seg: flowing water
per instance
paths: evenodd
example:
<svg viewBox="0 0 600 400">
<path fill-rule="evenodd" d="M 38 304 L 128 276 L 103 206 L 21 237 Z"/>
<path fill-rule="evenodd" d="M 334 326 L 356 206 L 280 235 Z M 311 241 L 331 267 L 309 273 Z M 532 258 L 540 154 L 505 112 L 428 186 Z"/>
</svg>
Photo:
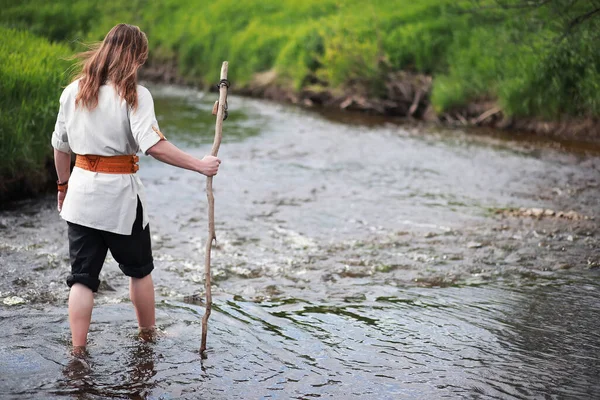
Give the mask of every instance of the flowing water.
<svg viewBox="0 0 600 400">
<path fill-rule="evenodd" d="M 213 311 L 209 325 L 207 358 L 199 356 L 207 211 L 203 177 L 143 157 L 139 173 L 147 189 L 156 268 L 157 316 L 161 334 L 153 343 L 137 337 L 134 311 L 128 299 L 127 280 L 109 256 L 96 302 L 85 364 L 76 364 L 69 354 L 69 331 L 66 310 L 68 263 L 66 225 L 57 215 L 53 196 L 9 205 L 0 214 L 0 398 L 5 399 L 455 399 L 591 399 L 600 397 L 600 263 L 599 199 L 600 152 L 595 148 L 521 138 L 453 131 L 416 125 L 398 125 L 380 118 L 316 113 L 263 101 L 231 97 L 220 155 L 224 162 L 215 181 L 217 245 L 213 251 Z M 170 86 L 152 88 L 162 130 L 173 143 L 200 157 L 209 152 L 215 122 L 210 112 L 215 95 Z M 522 207 L 577 213 L 536 217 L 496 210 Z"/>
</svg>

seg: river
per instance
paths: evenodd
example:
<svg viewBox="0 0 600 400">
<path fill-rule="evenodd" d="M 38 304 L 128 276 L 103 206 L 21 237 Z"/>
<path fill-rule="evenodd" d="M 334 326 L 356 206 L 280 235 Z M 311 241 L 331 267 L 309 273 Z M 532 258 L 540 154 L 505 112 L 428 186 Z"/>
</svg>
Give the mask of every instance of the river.
<svg viewBox="0 0 600 400">
<path fill-rule="evenodd" d="M 139 173 L 147 191 L 156 269 L 157 321 L 161 334 L 154 343 L 138 339 L 134 311 L 128 299 L 128 282 L 110 256 L 104 268 L 89 338 L 88 368 L 73 369 L 69 349 L 65 278 L 69 270 L 66 225 L 56 213 L 54 195 L 12 204 L 0 212 L 0 399 L 523 399 L 600 399 L 600 264 L 599 197 L 600 150 L 596 147 L 553 142 L 520 135 L 485 134 L 414 124 L 399 124 L 379 117 L 311 111 L 287 105 L 231 96 L 220 156 L 224 162 L 215 180 L 217 246 L 213 250 L 213 311 L 209 324 L 207 358 L 199 357 L 207 212 L 203 177 L 142 156 Z M 161 128 L 170 141 L 199 157 L 210 151 L 215 119 L 209 114 L 216 96 L 178 87 L 151 87 Z M 553 209 L 554 214 L 534 218 L 531 211 L 506 211 L 521 208 Z"/>
</svg>

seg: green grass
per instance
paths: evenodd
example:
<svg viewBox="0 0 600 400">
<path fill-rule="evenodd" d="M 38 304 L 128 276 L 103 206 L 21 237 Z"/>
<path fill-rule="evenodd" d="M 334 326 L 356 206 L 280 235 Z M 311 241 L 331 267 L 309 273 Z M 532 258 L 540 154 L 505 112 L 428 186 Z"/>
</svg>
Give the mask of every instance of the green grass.
<svg viewBox="0 0 600 400">
<path fill-rule="evenodd" d="M 47 172 L 44 166 L 48 159 L 51 151 L 50 139 L 56 118 L 58 100 L 63 86 L 66 82 L 65 70 L 69 64 L 60 59 L 70 54 L 70 50 L 63 45 L 51 44 L 45 39 L 36 37 L 30 33 L 0 27 L 0 144 L 0 176 L 4 185 L 20 180 L 31 187 L 47 179 Z"/>
<path fill-rule="evenodd" d="M 232 80 L 239 85 L 247 84 L 257 72 L 276 69 L 281 82 L 297 90 L 316 83 L 333 89 L 345 87 L 366 88 L 369 95 L 380 96 L 384 77 L 389 70 L 409 70 L 434 75 L 432 101 L 438 113 L 482 99 L 496 100 L 508 114 L 557 118 L 562 115 L 583 116 L 599 116 L 598 89 L 600 82 L 600 18 L 593 19 L 577 27 L 564 39 L 560 39 L 569 20 L 585 10 L 585 2 L 576 2 L 566 14 L 563 7 L 571 0 L 558 0 L 545 7 L 533 9 L 499 9 L 493 0 L 372 0 L 367 2 L 358 0 L 221 0 L 214 2 L 199 0 L 165 0 L 161 2 L 100 0 L 83 1 L 5 0 L 0 22 L 6 25 L 30 29 L 35 33 L 59 41 L 100 40 L 114 24 L 125 21 L 139 25 L 148 33 L 153 61 L 176 60 L 181 74 L 194 82 L 213 83 L 222 60 L 230 60 Z"/>
<path fill-rule="evenodd" d="M 384 81 L 390 71 L 405 70 L 433 75 L 432 105 L 440 113 L 483 100 L 496 101 L 508 115 L 558 119 L 564 116 L 600 117 L 600 18 L 593 18 L 565 33 L 568 22 L 586 10 L 586 1 L 556 0 L 545 7 L 530 9 L 501 9 L 494 0 L 221 0 L 217 1 L 193 0 L 133 1 L 101 0 L 48 1 L 42 0 L 0 0 L 0 25 L 28 30 L 51 41 L 67 43 L 72 52 L 80 48 L 78 42 L 101 40 L 111 27 L 120 22 L 136 23 L 149 35 L 151 62 L 176 61 L 180 74 L 192 82 L 214 84 L 222 61 L 229 60 L 231 80 L 238 86 L 248 84 L 256 73 L 275 69 L 280 83 L 296 90 L 315 85 L 333 90 L 353 89 L 372 96 L 385 96 Z M 38 71 L 39 75 L 19 75 L 17 93 L 28 93 L 27 85 L 37 88 L 30 104 L 21 104 L 22 98 L 10 96 L 2 100 L 3 108 L 22 108 L 9 135 L 19 135 L 18 142 L 27 143 L 25 131 L 37 138 L 39 127 L 48 136 L 52 128 L 40 122 L 49 111 L 56 112 L 57 103 L 41 101 L 57 94 L 61 64 L 54 55 L 69 52 L 63 47 L 42 42 L 42 52 L 27 50 L 13 39 L 2 39 L 1 70 L 14 76 L 22 70 Z M 0 162 L 3 170 L 21 168 L 13 162 L 21 156 L 14 156 Z M 5 55 L 21 48 L 22 56 L 16 65 Z M 523 0 L 503 0 L 503 3 L 523 4 Z M 14 149 L 6 152 L 23 154 L 30 151 Z M 39 40 L 29 35 L 24 41 Z M 567 12 L 563 6 L 573 3 Z"/>
</svg>

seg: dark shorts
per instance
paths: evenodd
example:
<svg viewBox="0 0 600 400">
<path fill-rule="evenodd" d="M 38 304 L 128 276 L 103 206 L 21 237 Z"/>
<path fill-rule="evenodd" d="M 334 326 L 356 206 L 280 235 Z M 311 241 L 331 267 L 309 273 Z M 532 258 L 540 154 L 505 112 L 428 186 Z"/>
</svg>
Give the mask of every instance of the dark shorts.
<svg viewBox="0 0 600 400">
<path fill-rule="evenodd" d="M 75 283 L 83 284 L 96 293 L 100 283 L 99 278 L 108 250 L 119 264 L 120 268 L 125 275 L 136 278 L 142 278 L 150 274 L 154 267 L 151 246 L 151 242 L 149 224 L 143 229 L 143 212 L 141 204 L 138 198 L 137 212 L 131 235 L 122 235 L 91 228 L 68 222 L 69 249 L 71 266 L 71 273 L 67 278 L 67 284 L 70 288 Z"/>
</svg>

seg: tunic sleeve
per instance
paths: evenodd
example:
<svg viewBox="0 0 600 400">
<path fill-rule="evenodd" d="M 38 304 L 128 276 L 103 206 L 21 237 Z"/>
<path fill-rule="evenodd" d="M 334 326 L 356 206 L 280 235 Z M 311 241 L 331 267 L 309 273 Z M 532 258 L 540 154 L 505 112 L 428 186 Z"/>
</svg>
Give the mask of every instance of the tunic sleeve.
<svg viewBox="0 0 600 400">
<path fill-rule="evenodd" d="M 63 106 L 61 101 L 56 123 L 51 142 L 53 147 L 57 150 L 66 153 L 71 153 L 71 149 L 68 142 L 68 137 L 66 127 L 64 111 Z M 62 95 L 61 98 L 62 101 Z"/>
<path fill-rule="evenodd" d="M 138 86 L 138 106 L 136 110 L 131 110 L 130 117 L 130 126 L 133 136 L 141 151 L 146 154 L 149 149 L 161 140 L 166 140 L 160 131 L 157 120 L 155 115 L 153 98 L 148 90 L 142 86 Z"/>
</svg>

